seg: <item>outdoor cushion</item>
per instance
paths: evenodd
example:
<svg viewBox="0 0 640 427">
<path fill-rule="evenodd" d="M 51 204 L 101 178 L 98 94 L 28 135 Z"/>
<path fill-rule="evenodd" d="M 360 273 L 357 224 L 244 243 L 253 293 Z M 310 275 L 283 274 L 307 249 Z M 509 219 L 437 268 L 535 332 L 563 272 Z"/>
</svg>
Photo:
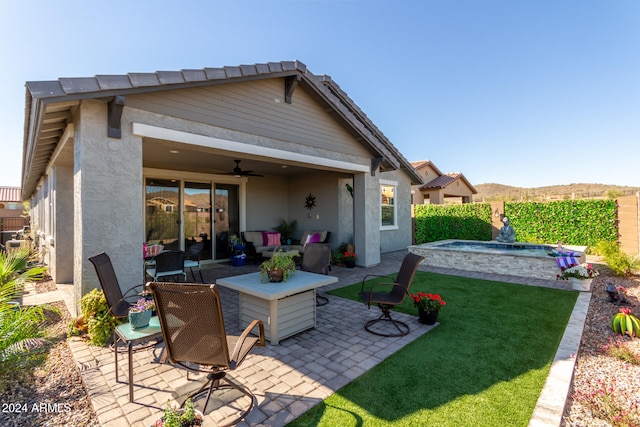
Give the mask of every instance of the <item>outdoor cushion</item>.
<svg viewBox="0 0 640 427">
<path fill-rule="evenodd" d="M 265 246 L 263 235 L 261 231 L 247 231 L 245 232 L 244 233 L 244 237 L 245 241 L 250 242 L 255 246 L 257 247 L 261 246 Z"/>
<path fill-rule="evenodd" d="M 300 240 L 301 244 L 303 245 L 306 243 L 310 243 L 310 241 L 308 241 L 309 236 L 313 237 L 312 236 L 317 233 L 319 234 L 319 241 L 315 243 L 321 242 L 325 242 L 325 241 L 327 237 L 327 231 L 325 230 L 306 230 L 303 234 L 301 239 Z"/>
<path fill-rule="evenodd" d="M 569 256 L 563 256 L 559 257 L 556 257 L 556 261 L 559 268 L 563 269 L 571 267 L 579 264 L 579 262 L 578 258 Z"/>
<path fill-rule="evenodd" d="M 266 246 L 276 246 L 280 245 L 280 233 L 275 232 L 273 233 L 267 233 L 267 242 Z"/>
</svg>

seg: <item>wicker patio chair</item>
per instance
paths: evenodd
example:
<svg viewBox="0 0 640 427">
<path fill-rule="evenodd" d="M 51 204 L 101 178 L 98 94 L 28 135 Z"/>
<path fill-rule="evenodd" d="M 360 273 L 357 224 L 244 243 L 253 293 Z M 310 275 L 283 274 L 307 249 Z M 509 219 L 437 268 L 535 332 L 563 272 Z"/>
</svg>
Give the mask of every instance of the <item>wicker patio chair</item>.
<svg viewBox="0 0 640 427">
<path fill-rule="evenodd" d="M 330 261 L 331 255 L 331 248 L 330 244 L 320 243 L 313 243 L 307 245 L 302 259 L 301 270 L 314 273 L 327 275 L 331 269 Z M 328 304 L 329 300 L 327 297 L 316 294 L 316 306 L 320 306 Z"/>
<path fill-rule="evenodd" d="M 164 282 L 153 282 L 148 285 L 154 296 L 169 361 L 194 372 L 208 372 L 207 382 L 198 390 L 186 397 L 197 401 L 197 397 L 207 392 L 207 396 L 201 411 L 205 414 L 210 397 L 215 390 L 233 388 L 247 396 L 251 401 L 247 409 L 232 422 L 225 425 L 232 425 L 240 421 L 251 411 L 255 399 L 253 393 L 245 387 L 234 382 L 226 376 L 227 371 L 235 370 L 244 360 L 253 347 L 265 345 L 264 327 L 261 321 L 253 320 L 240 336 L 226 336 L 219 293 L 214 285 L 189 284 Z M 251 331 L 258 327 L 259 337 L 251 336 Z"/>
<path fill-rule="evenodd" d="M 361 288 L 360 296 L 369 309 L 373 303 L 377 305 L 383 311 L 379 318 L 367 321 L 365 324 L 365 329 L 374 334 L 387 337 L 403 336 L 409 334 L 410 328 L 406 323 L 393 319 L 390 312 L 393 307 L 402 303 L 409 293 L 409 290 L 418 267 L 424 257 L 412 253 L 408 253 L 403 260 L 401 267 L 395 279 L 389 276 L 382 276 L 368 275 L 363 278 Z M 375 330 L 371 327 L 380 322 L 390 322 L 399 332 L 387 333 L 381 330 Z M 372 284 L 369 290 L 365 290 L 365 281 L 372 277 L 387 277 L 389 281 L 382 282 L 376 281 Z M 385 292 L 378 291 L 379 288 L 385 288 L 389 290 Z"/>
</svg>

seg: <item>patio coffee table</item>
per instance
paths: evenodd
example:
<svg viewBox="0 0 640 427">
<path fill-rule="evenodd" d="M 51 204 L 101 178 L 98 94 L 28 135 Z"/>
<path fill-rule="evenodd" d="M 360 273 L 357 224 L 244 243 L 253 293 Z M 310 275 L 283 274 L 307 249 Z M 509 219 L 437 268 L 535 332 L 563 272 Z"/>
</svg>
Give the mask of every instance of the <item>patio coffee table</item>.
<svg viewBox="0 0 640 427">
<path fill-rule="evenodd" d="M 273 251 L 275 250 L 271 250 L 269 251 L 265 251 L 261 253 L 262 257 L 265 258 L 272 258 L 276 252 L 278 256 L 282 255 L 286 255 L 299 256 L 299 251 L 297 250 L 285 250 L 277 252 Z"/>
<path fill-rule="evenodd" d="M 241 328 L 245 328 L 255 319 L 263 321 L 265 328 L 265 335 L 272 345 L 276 345 L 283 339 L 316 326 L 316 288 L 339 281 L 336 277 L 301 271 L 297 271 L 284 282 L 275 283 L 269 282 L 262 283 L 260 272 L 253 273 L 218 279 L 215 284 L 239 291 L 239 312 Z"/>
</svg>

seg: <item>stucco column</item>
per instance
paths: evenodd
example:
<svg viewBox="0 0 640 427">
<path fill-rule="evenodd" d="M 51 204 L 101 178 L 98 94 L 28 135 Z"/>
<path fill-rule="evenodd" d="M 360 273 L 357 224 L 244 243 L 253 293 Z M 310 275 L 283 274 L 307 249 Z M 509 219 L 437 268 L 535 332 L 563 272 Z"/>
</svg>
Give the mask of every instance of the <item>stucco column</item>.
<svg viewBox="0 0 640 427">
<path fill-rule="evenodd" d="M 380 263 L 380 203 L 381 198 L 380 193 L 380 188 L 378 176 L 373 176 L 369 173 L 360 173 L 354 175 L 354 243 L 357 256 L 356 263 L 360 266 L 369 267 Z"/>
<path fill-rule="evenodd" d="M 105 251 L 110 257 L 123 292 L 143 282 L 143 258 L 142 249 L 143 227 L 142 143 L 140 138 L 131 135 L 131 125 L 124 113 L 122 117 L 122 139 L 116 139 L 107 137 L 107 102 L 83 101 L 76 117 L 76 134 L 74 146 L 74 222 L 75 226 L 74 263 L 74 285 L 77 306 L 81 297 L 92 289 L 100 286 L 94 268 L 87 258 Z"/>
<path fill-rule="evenodd" d="M 55 237 L 54 248 L 52 253 L 55 257 L 51 261 L 52 276 L 56 283 L 71 283 L 73 280 L 73 259 L 68 256 L 73 253 L 74 235 L 74 230 L 73 211 L 74 207 L 73 192 L 73 171 L 72 166 L 55 166 L 53 175 L 54 179 L 53 185 L 55 189 L 55 212 L 52 212 L 55 218 L 55 228 L 52 233 Z"/>
</svg>

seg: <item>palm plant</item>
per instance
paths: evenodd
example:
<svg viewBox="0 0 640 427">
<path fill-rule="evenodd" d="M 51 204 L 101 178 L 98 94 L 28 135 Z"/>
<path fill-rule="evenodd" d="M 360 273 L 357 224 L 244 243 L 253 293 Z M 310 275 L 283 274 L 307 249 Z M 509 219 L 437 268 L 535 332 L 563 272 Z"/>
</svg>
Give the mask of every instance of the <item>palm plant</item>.
<svg viewBox="0 0 640 427">
<path fill-rule="evenodd" d="M 31 307 L 20 307 L 16 301 L 23 291 L 25 282 L 40 279 L 46 270 L 44 267 L 32 267 L 33 252 L 28 249 L 21 249 L 10 254 L 0 253 L 0 377 L 4 377 L 8 373 L 12 371 L 15 366 L 32 347 L 33 340 L 43 336 L 42 322 L 44 318 L 42 307 L 37 306 Z M 3 388 L 0 381 L 0 392 Z"/>
</svg>

